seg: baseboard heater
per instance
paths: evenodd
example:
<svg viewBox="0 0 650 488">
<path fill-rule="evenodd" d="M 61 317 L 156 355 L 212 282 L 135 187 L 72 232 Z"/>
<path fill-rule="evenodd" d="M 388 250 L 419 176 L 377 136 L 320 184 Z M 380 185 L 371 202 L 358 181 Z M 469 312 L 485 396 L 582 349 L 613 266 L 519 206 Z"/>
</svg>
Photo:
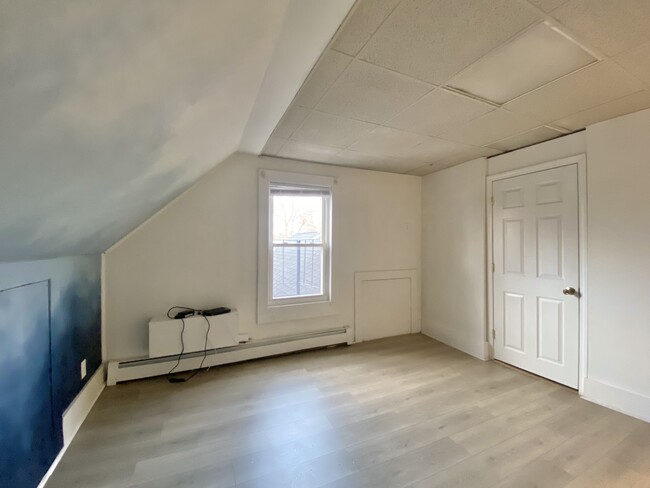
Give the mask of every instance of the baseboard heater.
<svg viewBox="0 0 650 488">
<path fill-rule="evenodd" d="M 202 367 L 208 367 L 305 350 L 335 345 L 354 343 L 353 334 L 349 326 L 268 339 L 255 340 L 234 346 L 209 350 Z M 164 375 L 168 373 L 178 360 L 178 355 L 155 358 L 147 358 L 108 362 L 107 385 L 113 386 L 120 382 L 144 378 Z M 173 371 L 177 372 L 193 370 L 199 366 L 204 356 L 203 350 L 182 355 L 178 367 Z"/>
</svg>

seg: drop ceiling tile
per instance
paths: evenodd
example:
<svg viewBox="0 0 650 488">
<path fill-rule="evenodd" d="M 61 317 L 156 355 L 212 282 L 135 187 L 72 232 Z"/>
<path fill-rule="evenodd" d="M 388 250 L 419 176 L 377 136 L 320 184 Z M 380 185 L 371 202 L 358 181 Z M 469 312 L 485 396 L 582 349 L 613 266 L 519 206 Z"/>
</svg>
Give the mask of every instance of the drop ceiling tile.
<svg viewBox="0 0 650 488">
<path fill-rule="evenodd" d="M 642 91 L 606 103 L 555 121 L 555 125 L 567 128 L 573 130 L 578 130 L 598 122 L 611 119 L 617 117 L 645 109 L 650 108 L 650 91 Z"/>
<path fill-rule="evenodd" d="M 468 121 L 493 110 L 494 106 L 442 89 L 437 89 L 406 109 L 395 117 L 389 120 L 385 125 L 430 136 L 435 136 L 455 126 Z"/>
<path fill-rule="evenodd" d="M 532 4 L 538 7 L 546 12 L 551 12 L 551 11 L 567 2 L 569 0 L 529 0 Z"/>
<path fill-rule="evenodd" d="M 401 160 L 407 163 L 432 163 L 467 150 L 469 146 L 456 142 L 435 138 L 428 138 L 425 142 L 395 154 L 392 158 Z"/>
<path fill-rule="evenodd" d="M 442 166 L 435 164 L 428 164 L 428 163 L 419 166 L 407 172 L 409 175 L 420 176 L 425 176 L 434 172 L 438 171 Z"/>
<path fill-rule="evenodd" d="M 615 61 L 631 74 L 643 82 L 646 86 L 646 88 L 650 88 L 650 41 L 636 48 L 621 54 L 615 58 Z"/>
<path fill-rule="evenodd" d="M 305 143 L 294 141 L 287 141 L 278 153 L 278 157 L 316 162 L 331 162 L 335 160 L 336 156 L 340 149 L 336 148 Z"/>
<path fill-rule="evenodd" d="M 344 149 L 338 153 L 335 159 L 335 163 L 337 164 L 354 167 L 363 167 L 374 164 L 379 164 L 384 162 L 384 158 L 374 155 L 362 153 L 361 152 Z"/>
<path fill-rule="evenodd" d="M 369 123 L 315 111 L 308 116 L 299 129 L 295 131 L 291 138 L 294 140 L 307 143 L 333 147 L 345 148 L 378 126 Z"/>
<path fill-rule="evenodd" d="M 546 24 L 542 23 L 530 29 L 520 36 L 478 61 L 450 82 L 451 86 L 480 97 L 501 104 L 596 61 L 596 59 L 575 43 Z"/>
<path fill-rule="evenodd" d="M 310 112 L 309 110 L 302 107 L 290 106 L 287 110 L 279 123 L 276 127 L 273 133 L 273 136 L 288 139 L 294 131 L 298 128 Z"/>
<path fill-rule="evenodd" d="M 359 0 L 358 5 L 344 24 L 333 42 L 332 47 L 337 50 L 355 56 L 357 54 L 385 19 L 401 0 Z"/>
<path fill-rule="evenodd" d="M 384 158 L 349 150 L 342 150 L 337 157 L 336 164 L 378 171 L 383 171 L 397 173 L 405 173 L 422 163 L 417 162 L 402 160 L 398 158 Z"/>
<path fill-rule="evenodd" d="M 368 134 L 364 136 L 348 148 L 352 150 L 372 155 L 383 156 L 389 156 L 421 143 L 427 139 L 426 136 L 385 127 L 378 127 Z"/>
<path fill-rule="evenodd" d="M 443 167 L 449 167 L 483 157 L 490 157 L 501 153 L 503 151 L 488 147 L 472 147 L 472 148 L 440 161 L 437 169 L 441 169 Z"/>
<path fill-rule="evenodd" d="M 472 147 L 472 148 L 457 154 L 448 158 L 443 159 L 435 163 L 422 165 L 408 172 L 408 174 L 413 175 L 424 176 L 428 174 L 476 159 L 483 157 L 490 157 L 501 153 L 501 151 L 487 147 Z"/>
<path fill-rule="evenodd" d="M 493 0 L 487 1 L 465 0 L 404 0 L 381 26 L 362 50 L 360 57 L 371 62 L 435 84 L 442 84 L 455 74 L 539 19 L 530 9 L 515 0 Z"/>
<path fill-rule="evenodd" d="M 344 54 L 331 50 L 327 50 L 306 81 L 303 85 L 295 98 L 294 103 L 303 107 L 314 108 L 328 89 L 351 62 L 353 58 Z"/>
<path fill-rule="evenodd" d="M 382 162 L 372 165 L 365 167 L 365 169 L 369 169 L 377 171 L 387 172 L 401 174 L 408 174 L 414 167 L 419 165 L 419 163 L 414 163 L 406 161 L 396 159 L 392 158 L 388 158 Z"/>
<path fill-rule="evenodd" d="M 621 1 L 609 0 L 571 0 L 552 12 L 552 16 L 562 23 L 583 40 L 599 49 L 609 56 L 615 55 L 623 51 L 639 45 L 650 39 L 650 2 L 646 0 L 625 0 Z"/>
<path fill-rule="evenodd" d="M 596 106 L 614 99 L 643 90 L 643 85 L 618 65 L 610 61 L 604 61 L 588 67 L 549 84 L 541 88 L 507 103 L 505 107 L 515 112 L 528 114 L 538 119 L 544 124 Z"/>
<path fill-rule="evenodd" d="M 286 143 L 287 139 L 282 138 L 273 136 L 271 136 L 261 152 L 265 155 L 275 156 L 280 150 L 285 143 Z"/>
<path fill-rule="evenodd" d="M 433 86 L 385 69 L 360 61 L 354 61 L 338 79 L 326 94 L 318 105 L 318 109 L 330 113 L 349 117 L 370 122 L 381 123 L 394 115 L 432 90 Z"/>
<path fill-rule="evenodd" d="M 552 139 L 563 135 L 563 133 L 547 127 L 539 127 L 529 131 L 499 141 L 491 144 L 490 147 L 503 151 L 513 150 Z"/>
<path fill-rule="evenodd" d="M 467 123 L 441 134 L 442 138 L 456 141 L 471 145 L 478 146 L 487 145 L 491 143 L 522 132 L 540 125 L 540 123 L 526 116 L 516 114 L 502 109 L 498 109 L 488 113 Z"/>
</svg>

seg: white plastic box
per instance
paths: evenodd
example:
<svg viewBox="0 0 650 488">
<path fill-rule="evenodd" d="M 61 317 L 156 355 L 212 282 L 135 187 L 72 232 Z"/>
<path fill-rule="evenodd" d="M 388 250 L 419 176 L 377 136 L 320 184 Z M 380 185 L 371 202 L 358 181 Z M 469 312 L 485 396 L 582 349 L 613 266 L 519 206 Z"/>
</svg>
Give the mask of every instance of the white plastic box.
<svg viewBox="0 0 650 488">
<path fill-rule="evenodd" d="M 183 332 L 184 353 L 203 351 L 205 347 L 208 324 L 206 318 L 210 324 L 207 345 L 207 350 L 233 346 L 239 344 L 239 319 L 237 310 L 232 310 L 230 313 L 208 317 L 196 316 L 185 318 L 185 328 Z M 149 357 L 154 358 L 181 354 L 181 333 L 183 325 L 181 320 L 171 319 L 164 317 L 152 319 L 149 323 Z"/>
</svg>

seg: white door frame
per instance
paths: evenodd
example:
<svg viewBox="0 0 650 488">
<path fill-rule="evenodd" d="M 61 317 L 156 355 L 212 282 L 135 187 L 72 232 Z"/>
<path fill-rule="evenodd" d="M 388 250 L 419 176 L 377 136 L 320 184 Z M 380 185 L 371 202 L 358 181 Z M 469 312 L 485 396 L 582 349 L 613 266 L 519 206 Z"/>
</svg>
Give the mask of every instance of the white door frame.
<svg viewBox="0 0 650 488">
<path fill-rule="evenodd" d="M 587 377 L 587 337 L 588 333 L 587 310 L 587 194 L 586 155 L 582 154 L 506 172 L 487 176 L 486 183 L 487 234 L 487 326 L 486 335 L 490 359 L 494 359 L 494 328 L 493 247 L 493 183 L 496 181 L 543 171 L 564 166 L 576 165 L 578 173 L 578 211 L 579 227 L 578 231 L 579 245 L 579 291 L 580 295 L 579 306 L 579 394 L 583 394 L 585 378 Z"/>
</svg>

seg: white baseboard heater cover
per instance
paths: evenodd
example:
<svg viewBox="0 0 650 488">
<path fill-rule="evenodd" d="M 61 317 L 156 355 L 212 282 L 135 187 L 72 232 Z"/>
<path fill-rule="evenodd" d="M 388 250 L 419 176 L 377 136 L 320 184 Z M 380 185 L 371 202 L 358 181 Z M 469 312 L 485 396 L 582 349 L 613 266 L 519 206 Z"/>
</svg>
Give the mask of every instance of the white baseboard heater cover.
<svg viewBox="0 0 650 488">
<path fill-rule="evenodd" d="M 352 344 L 354 339 L 352 330 L 347 326 L 343 327 L 269 339 L 257 340 L 233 346 L 208 351 L 202 367 L 208 367 L 282 354 L 297 351 L 342 344 Z M 164 375 L 168 373 L 178 360 L 178 356 L 168 356 L 157 358 L 145 358 L 122 361 L 112 361 L 108 363 L 107 386 L 114 386 L 119 382 Z M 204 356 L 203 350 L 189 353 L 183 355 L 175 372 L 189 371 L 199 367 Z"/>
<path fill-rule="evenodd" d="M 183 320 L 164 317 L 152 319 L 149 323 L 149 358 L 156 358 L 177 355 L 183 350 L 187 353 L 204 351 L 207 337 L 207 346 L 208 350 L 234 346 L 240 342 L 238 331 L 239 327 L 239 316 L 237 310 L 233 310 L 229 313 L 213 316 L 205 316 L 197 315 L 188 317 Z M 208 321 L 211 327 L 208 334 Z M 183 340 L 181 344 L 181 331 L 183 336 Z"/>
</svg>

